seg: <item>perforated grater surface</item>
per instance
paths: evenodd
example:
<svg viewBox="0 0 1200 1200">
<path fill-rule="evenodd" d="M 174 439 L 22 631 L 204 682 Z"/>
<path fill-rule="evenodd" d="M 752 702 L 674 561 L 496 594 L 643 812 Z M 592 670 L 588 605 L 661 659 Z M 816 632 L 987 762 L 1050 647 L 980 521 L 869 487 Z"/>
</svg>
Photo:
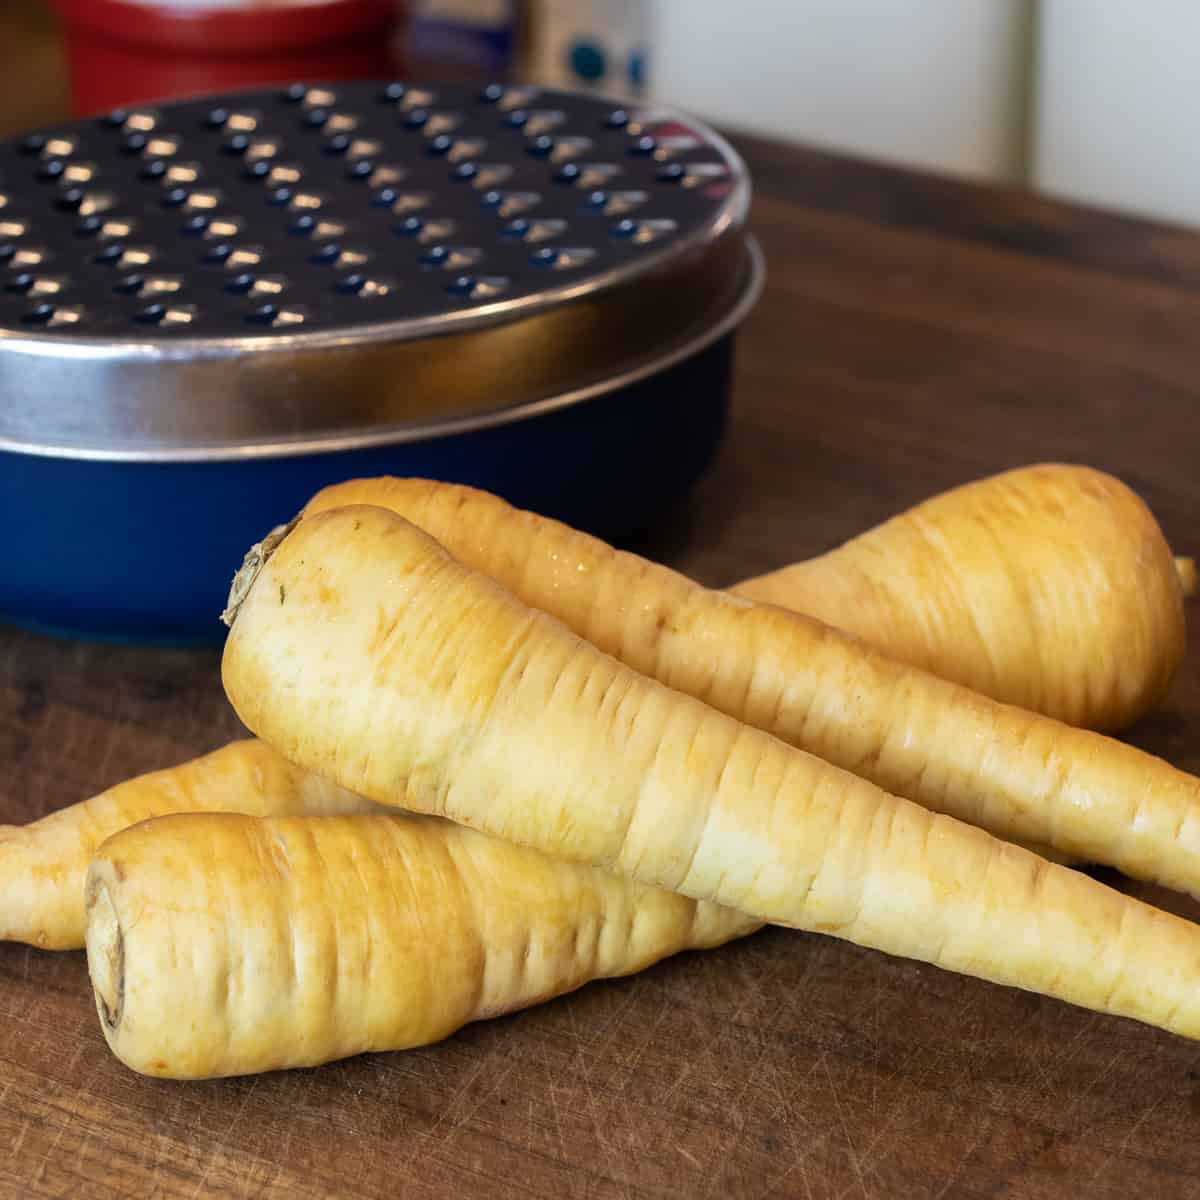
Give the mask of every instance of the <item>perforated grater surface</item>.
<svg viewBox="0 0 1200 1200">
<path fill-rule="evenodd" d="M 0 148 L 0 448 L 26 453 L 153 461 L 251 454 L 290 454 L 383 443 L 567 402 L 673 362 L 731 329 L 755 294 L 758 271 L 743 231 L 750 186 L 738 156 L 711 130 L 674 114 L 627 111 L 593 98 L 519 87 L 432 86 L 358 82 L 254 92 L 124 111 L 31 134 Z"/>
</svg>

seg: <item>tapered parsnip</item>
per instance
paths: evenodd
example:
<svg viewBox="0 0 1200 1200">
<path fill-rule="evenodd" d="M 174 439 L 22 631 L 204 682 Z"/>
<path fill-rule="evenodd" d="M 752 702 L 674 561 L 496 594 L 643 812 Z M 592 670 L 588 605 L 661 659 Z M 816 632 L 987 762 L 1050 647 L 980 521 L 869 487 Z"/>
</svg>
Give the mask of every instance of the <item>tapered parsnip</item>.
<svg viewBox="0 0 1200 1200">
<path fill-rule="evenodd" d="M 611 870 L 769 921 L 815 931 L 1200 1037 L 1200 929 L 945 816 L 931 813 L 632 670 L 455 560 L 416 527 L 384 509 L 361 506 L 318 514 L 297 524 L 256 569 L 252 560 L 236 588 L 221 671 L 227 694 L 245 723 L 291 759 L 373 800 L 433 813 L 561 858 Z"/>
<path fill-rule="evenodd" d="M 1200 781 L 1124 744 L 995 701 L 880 655 L 851 637 L 808 617 L 701 587 L 684 577 L 562 525 L 513 508 L 488 493 L 426 481 L 382 479 L 356 481 L 320 492 L 305 511 L 314 514 L 343 504 L 376 503 L 401 514 L 442 542 L 463 564 L 491 576 L 528 605 L 540 608 L 636 670 L 929 809 L 949 814 L 1004 838 L 1047 845 L 1068 858 L 1110 864 L 1130 875 L 1200 896 Z"/>
<path fill-rule="evenodd" d="M 84 880 L 89 858 L 106 838 L 134 823 L 169 813 L 195 811 L 232 811 L 259 815 L 318 814 L 372 811 L 376 806 L 288 763 L 271 748 L 253 739 L 243 739 L 200 758 L 123 782 L 89 799 L 53 813 L 27 826 L 0 826 L 0 939 L 26 942 L 45 949 L 78 949 L 84 947 Z"/>
<path fill-rule="evenodd" d="M 539 1003 L 597 978 L 630 974 L 682 949 L 712 947 L 755 927 L 743 915 L 559 860 L 433 818 L 402 815 L 261 819 L 223 814 L 170 816 L 139 825 L 108 840 L 94 858 L 87 877 L 87 958 L 105 1036 L 118 1058 L 142 1073 L 179 1078 L 202 1078 L 314 1065 L 359 1053 L 407 1048 L 439 1041 L 467 1023 Z"/>
<path fill-rule="evenodd" d="M 1042 464 L 1005 472 L 937 495 L 828 553 L 743 582 L 732 590 L 751 598 L 802 611 L 859 636 L 881 652 L 1001 700 L 1081 726 L 1112 730 L 1129 725 L 1160 702 L 1184 653 L 1183 587 L 1187 563 L 1178 566 L 1154 517 L 1140 498 L 1115 477 L 1080 465 Z"/>
</svg>

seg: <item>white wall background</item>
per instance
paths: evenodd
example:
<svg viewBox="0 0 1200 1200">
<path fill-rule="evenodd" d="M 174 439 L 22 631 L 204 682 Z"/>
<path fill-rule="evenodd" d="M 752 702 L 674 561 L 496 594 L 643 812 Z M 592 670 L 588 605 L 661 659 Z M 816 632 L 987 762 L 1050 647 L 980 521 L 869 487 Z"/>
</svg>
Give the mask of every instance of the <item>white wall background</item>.
<svg viewBox="0 0 1200 1200">
<path fill-rule="evenodd" d="M 655 96 L 737 129 L 759 132 L 894 162 L 977 178 L 1023 182 L 1065 197 L 1200 226 L 1200 0 L 795 0 L 655 0 L 652 81 Z"/>
<path fill-rule="evenodd" d="M 718 0 L 656 0 L 651 79 L 656 97 L 728 126 L 976 177 L 1013 178 L 1023 167 L 1029 4 L 1024 0 Z"/>
<path fill-rule="evenodd" d="M 1200 4 L 1195 0 L 1042 0 L 1031 180 L 1038 188 L 1059 195 L 1200 225 Z"/>
</svg>

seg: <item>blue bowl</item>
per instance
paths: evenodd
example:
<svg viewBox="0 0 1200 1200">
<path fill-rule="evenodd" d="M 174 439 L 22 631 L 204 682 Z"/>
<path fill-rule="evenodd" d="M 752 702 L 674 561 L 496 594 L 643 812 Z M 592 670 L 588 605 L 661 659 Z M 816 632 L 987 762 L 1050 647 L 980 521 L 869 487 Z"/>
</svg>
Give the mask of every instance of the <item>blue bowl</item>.
<svg viewBox="0 0 1200 1200">
<path fill-rule="evenodd" d="M 690 357 L 633 384 L 557 410 L 477 430 L 387 446 L 285 457 L 192 462 L 111 462 L 0 452 L 0 509 L 10 516 L 6 567 L 0 579 L 0 616 L 17 625 L 59 634 L 173 645 L 217 645 L 226 632 L 218 620 L 233 575 L 249 545 L 299 511 L 315 491 L 334 482 L 379 475 L 418 476 L 482 487 L 517 505 L 556 518 L 615 542 L 628 540 L 655 520 L 693 484 L 713 459 L 726 428 L 734 334 L 728 333 Z"/>
</svg>

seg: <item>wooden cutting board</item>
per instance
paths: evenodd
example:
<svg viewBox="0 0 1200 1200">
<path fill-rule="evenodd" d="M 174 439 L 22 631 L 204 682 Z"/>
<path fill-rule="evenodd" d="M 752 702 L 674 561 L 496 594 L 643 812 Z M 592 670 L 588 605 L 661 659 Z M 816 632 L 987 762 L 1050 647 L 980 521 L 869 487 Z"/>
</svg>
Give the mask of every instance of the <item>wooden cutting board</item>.
<svg viewBox="0 0 1200 1200">
<path fill-rule="evenodd" d="M 0 945 L 0 1193 L 13 1196 L 480 1197 L 1167 1197 L 1200 1194 L 1200 1048 L 1169 1035 L 814 936 L 770 930 L 710 954 L 687 954 L 629 980 L 596 984 L 532 1011 L 471 1027 L 437 1047 L 258 1078 L 186 1085 L 138 1078 L 108 1055 L 93 1011 L 83 957 Z M 771 145 L 743 143 L 760 188 L 753 219 L 771 267 L 769 290 L 741 337 L 734 422 L 721 460 L 693 497 L 642 549 L 716 585 L 822 550 L 932 492 L 1014 464 L 1054 458 L 1084 461 L 1119 474 L 1146 496 L 1181 553 L 1200 551 L 1197 434 L 1200 423 L 1200 236 Z M 73 644 L 0 628 L 0 821 L 24 822 L 127 777 L 216 747 L 240 731 L 219 690 L 216 655 Z M 1194 643 L 1168 705 L 1130 737 L 1188 770 L 1200 771 L 1200 654 Z M 1160 894 L 1155 899 L 1193 917 L 1196 907 Z"/>
</svg>

